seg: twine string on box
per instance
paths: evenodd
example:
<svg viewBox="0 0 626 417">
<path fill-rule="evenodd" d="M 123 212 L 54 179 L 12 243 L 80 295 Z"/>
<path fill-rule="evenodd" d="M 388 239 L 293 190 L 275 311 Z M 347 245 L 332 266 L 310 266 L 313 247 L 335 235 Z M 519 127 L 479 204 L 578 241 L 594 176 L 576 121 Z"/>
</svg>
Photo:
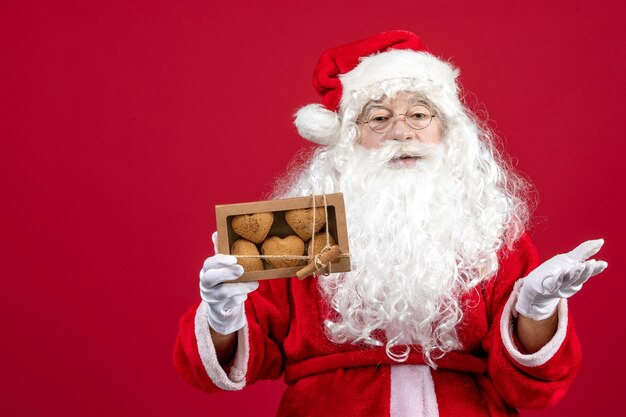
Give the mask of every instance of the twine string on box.
<svg viewBox="0 0 626 417">
<path fill-rule="evenodd" d="M 325 224 L 326 244 L 314 258 L 314 263 L 317 270 L 327 269 L 323 275 L 329 275 L 332 271 L 332 262 L 328 262 L 328 264 L 324 264 L 320 259 L 322 255 L 331 249 L 330 245 L 329 232 L 329 226 L 328 209 L 326 197 L 326 193 L 322 195 L 323 199 L 325 216 Z M 315 196 L 312 196 L 312 208 L 313 212 L 312 231 L 310 245 L 312 253 L 315 249 L 316 215 L 316 205 Z"/>
<path fill-rule="evenodd" d="M 325 222 L 326 244 L 317 255 L 244 255 L 232 255 L 238 258 L 271 259 L 305 260 L 311 260 L 317 271 L 326 270 L 322 275 L 329 275 L 332 271 L 332 261 L 324 263 L 322 259 L 326 253 L 333 249 L 330 245 L 330 240 L 328 216 L 328 206 L 326 198 L 326 194 L 322 194 L 325 214 Z M 313 216 L 311 240 L 309 244 L 312 252 L 314 250 L 315 234 L 316 210 L 316 206 L 315 195 L 312 195 L 312 202 Z M 350 257 L 349 253 L 341 254 L 337 257 Z"/>
</svg>

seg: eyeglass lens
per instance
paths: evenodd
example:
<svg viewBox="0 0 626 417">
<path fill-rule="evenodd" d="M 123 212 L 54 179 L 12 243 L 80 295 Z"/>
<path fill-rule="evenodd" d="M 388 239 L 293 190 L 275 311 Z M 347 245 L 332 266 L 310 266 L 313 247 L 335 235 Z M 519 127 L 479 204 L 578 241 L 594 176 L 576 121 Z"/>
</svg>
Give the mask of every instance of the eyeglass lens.
<svg viewBox="0 0 626 417">
<path fill-rule="evenodd" d="M 376 132 L 384 133 L 390 130 L 394 124 L 394 120 L 396 120 L 396 116 L 403 116 L 408 126 L 417 130 L 423 129 L 430 124 L 432 117 L 431 113 L 427 107 L 421 105 L 417 105 L 412 107 L 403 115 L 401 114 L 395 115 L 388 109 L 381 108 L 373 110 L 368 117 L 368 121 L 367 122 L 370 128 Z"/>
</svg>

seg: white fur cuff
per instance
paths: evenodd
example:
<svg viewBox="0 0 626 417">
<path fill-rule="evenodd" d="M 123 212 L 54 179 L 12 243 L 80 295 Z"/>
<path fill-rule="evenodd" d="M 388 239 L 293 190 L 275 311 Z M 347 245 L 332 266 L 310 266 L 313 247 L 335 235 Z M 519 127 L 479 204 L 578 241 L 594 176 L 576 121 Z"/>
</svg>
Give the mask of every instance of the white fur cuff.
<svg viewBox="0 0 626 417">
<path fill-rule="evenodd" d="M 195 322 L 195 332 L 199 354 L 205 369 L 208 375 L 216 386 L 224 390 L 234 391 L 243 389 L 246 384 L 245 375 L 246 377 L 249 355 L 248 327 L 247 322 L 242 329 L 237 332 L 238 344 L 234 362 L 228 376 L 219 363 L 211 337 L 208 322 L 208 305 L 203 301 L 196 311 Z"/>
<path fill-rule="evenodd" d="M 513 342 L 513 318 L 516 316 L 514 308 L 523 282 L 521 278 L 515 284 L 513 291 L 504 308 L 500 324 L 500 330 L 503 342 L 505 347 L 513 359 L 521 365 L 529 367 L 535 367 L 543 365 L 554 356 L 562 344 L 567 334 L 568 314 L 567 300 L 563 299 L 559 302 L 557 309 L 558 319 L 558 325 L 556 333 L 550 341 L 538 351 L 532 354 L 524 354 L 519 351 Z"/>
</svg>

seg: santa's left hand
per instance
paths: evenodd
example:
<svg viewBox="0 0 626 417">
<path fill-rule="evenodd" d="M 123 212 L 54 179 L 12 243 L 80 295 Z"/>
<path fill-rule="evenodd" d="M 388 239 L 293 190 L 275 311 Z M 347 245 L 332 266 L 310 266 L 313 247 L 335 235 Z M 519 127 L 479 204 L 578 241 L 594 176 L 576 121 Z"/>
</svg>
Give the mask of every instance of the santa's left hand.
<svg viewBox="0 0 626 417">
<path fill-rule="evenodd" d="M 570 252 L 565 254 L 560 254 L 544 262 L 525 277 L 523 283 L 516 306 L 517 313 L 535 320 L 542 320 L 551 317 L 554 313 L 561 299 L 570 297 L 580 290 L 582 286 L 589 278 L 602 272 L 608 265 L 605 261 L 587 260 L 598 252 L 604 243 L 603 239 L 585 241 Z"/>
</svg>

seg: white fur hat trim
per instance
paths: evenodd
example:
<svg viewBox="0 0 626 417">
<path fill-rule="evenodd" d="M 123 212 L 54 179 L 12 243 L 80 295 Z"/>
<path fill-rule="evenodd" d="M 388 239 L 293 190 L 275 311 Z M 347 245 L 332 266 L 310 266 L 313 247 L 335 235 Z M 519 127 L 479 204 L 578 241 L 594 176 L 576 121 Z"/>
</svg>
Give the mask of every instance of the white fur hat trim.
<svg viewBox="0 0 626 417">
<path fill-rule="evenodd" d="M 342 85 L 341 109 L 353 92 L 357 92 L 387 80 L 400 78 L 409 79 L 418 79 L 424 84 L 443 89 L 445 93 L 456 96 L 457 92 L 456 78 L 460 72 L 440 59 L 428 53 L 409 50 L 393 50 L 382 53 L 376 54 L 363 58 L 359 64 L 352 70 L 344 74 L 339 75 Z"/>
</svg>

